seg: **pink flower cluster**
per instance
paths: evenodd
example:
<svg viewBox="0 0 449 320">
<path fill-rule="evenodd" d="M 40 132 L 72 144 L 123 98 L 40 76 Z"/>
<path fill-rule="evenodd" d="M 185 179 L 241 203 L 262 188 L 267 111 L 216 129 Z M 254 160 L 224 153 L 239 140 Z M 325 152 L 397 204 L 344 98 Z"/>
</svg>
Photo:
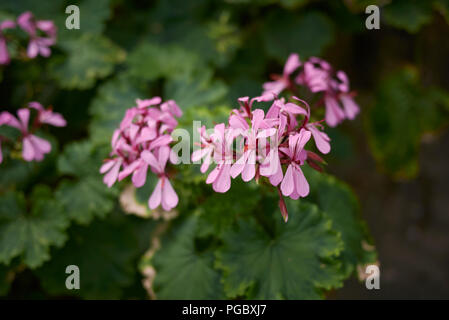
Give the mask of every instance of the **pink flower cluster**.
<svg viewBox="0 0 449 320">
<path fill-rule="evenodd" d="M 263 85 L 264 91 L 262 96 L 268 97 L 277 96 L 283 91 L 287 89 L 295 94 L 297 85 L 305 87 L 312 93 L 323 93 L 323 99 L 325 107 L 325 120 L 328 125 L 332 127 L 336 126 L 345 119 L 354 119 L 359 112 L 359 108 L 353 99 L 355 93 L 350 91 L 349 80 L 345 72 L 341 71 L 335 71 L 329 63 L 321 59 L 312 56 L 308 61 L 301 63 L 299 56 L 296 54 L 291 54 L 287 60 L 282 76 L 274 75 L 274 81 L 267 82 Z"/>
<path fill-rule="evenodd" d="M 5 64 L 9 64 L 10 60 L 6 38 L 2 30 L 14 28 L 18 25 L 21 29 L 27 33 L 30 38 L 27 49 L 27 55 L 31 60 L 40 54 L 42 57 L 49 57 L 51 53 L 50 46 L 54 45 L 56 42 L 57 29 L 52 20 L 36 20 L 31 12 L 28 11 L 23 13 L 17 18 L 17 22 L 10 20 L 6 20 L 0 23 L 0 65 Z"/>
<path fill-rule="evenodd" d="M 103 181 L 110 187 L 117 181 L 120 181 L 132 174 L 132 183 L 138 188 L 145 185 L 148 169 L 158 176 L 159 180 L 148 202 L 149 208 L 154 209 L 161 205 L 164 211 L 169 211 L 178 205 L 178 197 L 169 180 L 166 169 L 167 161 L 175 162 L 176 158 L 169 145 L 173 140 L 170 134 L 178 124 L 176 117 L 182 116 L 182 112 L 173 99 L 162 103 L 160 96 L 145 100 L 136 99 L 137 106 L 128 109 L 118 128 L 114 132 L 111 143 L 112 147 L 111 158 L 106 160 L 100 169 L 100 173 L 105 174 Z"/>
<path fill-rule="evenodd" d="M 51 145 L 48 141 L 33 134 L 33 132 L 41 126 L 47 124 L 58 127 L 62 127 L 66 126 L 66 122 L 61 114 L 53 112 L 51 108 L 45 109 L 39 102 L 30 102 L 27 108 L 22 108 L 17 111 L 17 117 L 6 111 L 0 113 L 0 126 L 5 125 L 18 129 L 21 133 L 22 149 L 22 156 L 25 161 L 42 161 L 45 155 L 51 151 Z M 31 128 L 29 128 L 31 109 L 37 110 L 37 114 Z M 2 140 L 7 140 L 6 137 L 0 136 L 0 164 L 3 160 L 1 146 Z"/>
<path fill-rule="evenodd" d="M 266 115 L 262 109 L 253 109 L 253 103 L 270 100 L 266 95 L 251 99 L 244 97 L 239 99 L 240 109 L 234 109 L 229 117 L 228 124 L 220 123 L 215 126 L 213 132 L 208 133 L 204 126 L 199 130 L 201 137 L 200 149 L 195 151 L 192 155 L 192 161 L 204 160 L 200 171 L 205 173 L 212 162 L 217 165 L 208 175 L 206 183 L 212 184 L 214 191 L 223 193 L 228 191 L 231 186 L 231 180 L 241 175 L 242 179 L 247 182 L 253 179 L 259 180 L 260 176 L 267 177 L 269 182 L 279 190 L 281 212 L 286 222 L 288 217 L 283 195 L 295 199 L 307 196 L 309 192 L 309 185 L 303 173 L 301 168 L 306 162 L 317 170 L 321 170 L 319 164 L 324 161 L 314 152 L 305 149 L 306 145 L 312 137 L 318 150 L 325 154 L 330 152 L 330 140 L 319 122 L 310 122 L 310 109 L 307 103 L 297 97 L 293 97 L 293 102 L 288 102 L 275 96 L 272 104 Z M 303 118 L 298 123 L 298 117 Z"/>
</svg>

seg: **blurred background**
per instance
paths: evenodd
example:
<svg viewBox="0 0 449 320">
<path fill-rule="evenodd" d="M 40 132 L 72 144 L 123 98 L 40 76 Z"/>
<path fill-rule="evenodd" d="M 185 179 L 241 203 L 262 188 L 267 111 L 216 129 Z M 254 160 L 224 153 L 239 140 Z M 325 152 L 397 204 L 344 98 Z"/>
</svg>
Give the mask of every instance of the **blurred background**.
<svg viewBox="0 0 449 320">
<path fill-rule="evenodd" d="M 328 131 L 332 141 L 332 153 L 326 157 L 328 171 L 349 184 L 358 197 L 362 212 L 376 246 L 381 273 L 380 290 L 369 290 L 353 276 L 344 287 L 327 295 L 332 299 L 449 299 L 449 134 L 447 130 L 449 119 L 449 0 L 391 0 L 380 1 L 350 0 L 224 0 L 166 0 L 162 1 L 80 0 L 81 30 L 65 30 L 65 6 L 74 1 L 1 0 L 0 18 L 14 16 L 30 9 L 38 19 L 53 19 L 59 27 L 58 42 L 50 59 L 39 58 L 38 63 L 23 63 L 18 52 L 10 66 L 0 68 L 1 109 L 12 111 L 32 98 L 46 105 L 51 104 L 69 120 L 69 127 L 49 131 L 57 136 L 59 145 L 54 149 L 61 151 L 74 140 L 89 139 L 90 143 L 108 143 L 111 128 L 138 96 L 162 95 L 164 99 L 173 98 L 184 108 L 192 110 L 186 117 L 194 117 L 214 107 L 213 120 L 217 122 L 235 105 L 237 97 L 260 95 L 262 84 L 273 74 L 280 73 L 289 54 L 295 52 L 304 60 L 311 56 L 319 56 L 347 73 L 362 111 L 356 119 Z M 97 259 L 96 252 L 107 252 L 105 260 L 97 265 L 104 272 L 106 285 L 92 282 L 92 290 L 81 298 L 144 298 L 149 296 L 141 284 L 144 276 L 134 269 L 148 246 L 146 238 L 154 226 L 139 222 L 136 217 L 126 216 L 129 234 L 141 233 L 133 241 L 122 231 L 123 242 L 116 246 L 92 247 L 88 259 Z M 40 281 L 55 270 L 65 250 L 52 249 L 52 261 L 34 271 L 21 267 L 0 267 L 0 293 L 9 298 L 72 298 L 55 289 L 51 281 Z M 110 229 L 97 219 L 102 217 L 101 210 L 110 211 L 113 206 L 106 200 L 69 229 L 70 239 L 66 246 L 74 250 L 89 237 L 101 234 L 106 243 L 115 237 L 114 228 L 123 225 L 122 218 L 114 218 Z M 34 175 L 23 177 L 26 168 L 0 166 L 0 184 L 5 185 L 15 180 L 25 190 L 35 183 L 45 181 L 50 185 L 57 185 L 62 177 L 44 169 L 56 158 L 55 151 Z M 81 170 L 71 171 L 71 154 L 66 151 L 62 159 L 57 160 L 59 170 L 73 182 L 83 178 Z M 380 30 L 367 30 L 365 9 L 370 3 L 380 7 Z M 88 159 L 76 159 L 81 163 L 95 157 L 90 144 L 77 146 L 91 153 Z M 129 253 L 108 261 L 108 257 L 119 251 Z M 190 76 L 178 77 L 187 70 Z M 106 278 L 109 271 L 114 276 Z"/>
</svg>

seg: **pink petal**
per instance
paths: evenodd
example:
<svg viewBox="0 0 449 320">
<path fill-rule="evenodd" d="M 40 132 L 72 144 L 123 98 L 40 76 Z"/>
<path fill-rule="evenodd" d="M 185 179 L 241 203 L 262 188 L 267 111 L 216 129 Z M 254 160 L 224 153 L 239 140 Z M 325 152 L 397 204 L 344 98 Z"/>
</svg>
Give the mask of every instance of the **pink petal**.
<svg viewBox="0 0 449 320">
<path fill-rule="evenodd" d="M 286 84 L 283 79 L 275 81 L 269 82 L 265 82 L 263 85 L 264 92 L 262 94 L 262 100 L 267 100 L 271 97 L 272 97 L 271 101 L 274 97 L 279 95 L 286 87 Z"/>
<path fill-rule="evenodd" d="M 101 173 L 99 174 L 103 174 L 108 171 L 112 168 L 116 161 L 114 160 L 108 160 L 108 161 L 104 163 L 101 167 L 99 171 Z"/>
<path fill-rule="evenodd" d="M 62 127 L 66 126 L 67 122 L 66 121 L 62 115 L 58 113 L 52 113 L 48 116 L 47 116 L 40 122 L 45 123 L 58 127 Z"/>
<path fill-rule="evenodd" d="M 257 132 L 258 128 L 261 126 L 261 122 L 263 121 L 264 117 L 264 111 L 261 109 L 257 109 L 253 111 L 252 126 L 253 130 Z"/>
<path fill-rule="evenodd" d="M 293 192 L 294 188 L 293 171 L 293 167 L 291 163 L 288 167 L 283 180 L 281 184 L 281 189 L 282 193 L 284 196 L 288 196 Z"/>
<path fill-rule="evenodd" d="M 247 158 L 248 153 L 246 152 L 233 164 L 232 164 L 230 172 L 231 176 L 235 179 L 239 174 L 241 174 L 244 169 Z"/>
<path fill-rule="evenodd" d="M 350 95 L 343 94 L 339 97 L 343 105 L 345 114 L 348 119 L 353 120 L 359 112 L 360 111 L 358 106 Z"/>
<path fill-rule="evenodd" d="M 28 57 L 32 59 L 36 57 L 38 55 L 39 51 L 39 47 L 36 41 L 37 40 L 31 40 L 28 45 L 27 52 Z"/>
<path fill-rule="evenodd" d="M 221 167 L 221 165 L 217 165 L 209 174 L 206 180 L 206 184 L 210 184 L 214 182 L 217 178 L 219 175 Z"/>
<path fill-rule="evenodd" d="M 30 139 L 33 144 L 34 148 L 39 150 L 41 153 L 45 154 L 50 152 L 51 150 L 51 144 L 46 140 L 34 135 L 29 135 Z"/>
<path fill-rule="evenodd" d="M 119 174 L 119 172 L 121 165 L 121 161 L 117 161 L 109 172 L 104 176 L 103 181 L 108 187 L 111 187 L 116 181 Z"/>
<path fill-rule="evenodd" d="M 154 97 L 150 99 L 140 100 L 142 99 L 136 99 L 136 102 L 137 106 L 139 109 L 148 107 L 154 105 L 160 104 L 162 100 L 160 97 Z"/>
<path fill-rule="evenodd" d="M 243 181 L 247 182 L 254 178 L 255 174 L 256 155 L 256 151 L 255 150 L 251 150 L 248 154 L 248 160 L 243 169 L 242 173 L 242 177 Z"/>
<path fill-rule="evenodd" d="M 288 58 L 284 67 L 284 72 L 283 70 L 284 75 L 288 75 L 287 76 L 294 72 L 300 65 L 301 67 L 301 62 L 298 54 L 291 54 Z"/>
<path fill-rule="evenodd" d="M 177 205 L 179 200 L 177 195 L 170 182 L 167 178 L 165 178 L 162 193 L 162 206 L 165 211 L 168 211 L 172 209 Z"/>
<path fill-rule="evenodd" d="M 343 110 L 340 108 L 336 99 L 332 97 L 325 96 L 325 104 L 326 108 L 325 117 L 326 122 L 329 126 L 334 127 L 338 124 L 343 120 L 345 115 L 344 114 Z"/>
<path fill-rule="evenodd" d="M 330 143 L 329 144 L 330 139 L 326 133 L 321 131 L 318 129 L 313 125 L 309 125 L 308 128 L 312 134 L 317 148 L 321 153 L 326 154 L 330 152 L 331 148 Z"/>
<path fill-rule="evenodd" d="M 156 138 L 157 136 L 157 132 L 155 128 L 145 127 L 141 130 L 139 137 L 136 142 L 136 144 L 140 144 L 140 143 L 152 140 Z"/>
<path fill-rule="evenodd" d="M 173 138 L 169 135 L 163 135 L 161 136 L 160 136 L 150 143 L 149 150 L 151 150 L 159 147 L 168 145 L 169 144 L 173 141 Z"/>
<path fill-rule="evenodd" d="M 170 155 L 171 151 L 171 150 L 168 146 L 164 146 L 157 149 L 159 150 L 158 157 L 158 161 L 163 171 L 164 169 L 165 171 L 166 164 Z"/>
<path fill-rule="evenodd" d="M 294 171 L 294 182 L 296 191 L 299 196 L 304 197 L 308 195 L 309 193 L 309 185 L 302 171 L 298 166 Z"/>
<path fill-rule="evenodd" d="M 235 114 L 234 114 L 230 116 L 229 120 L 229 124 L 231 128 L 238 129 L 247 130 L 249 127 L 248 123 L 246 122 L 242 116 Z"/>
<path fill-rule="evenodd" d="M 260 167 L 260 173 L 263 177 L 264 176 L 268 177 L 276 173 L 280 164 L 279 154 L 276 149 L 272 149 L 264 160 L 264 161 Z"/>
<path fill-rule="evenodd" d="M 25 137 L 23 140 L 23 144 L 22 155 L 23 159 L 27 161 L 31 161 L 35 158 L 34 157 L 35 154 L 33 145 L 30 139 L 30 137 Z"/>
<path fill-rule="evenodd" d="M 221 193 L 225 193 L 226 192 L 230 189 L 231 184 L 230 167 L 232 167 L 228 164 L 223 164 L 216 180 L 214 181 L 213 186 L 214 191 Z"/>
<path fill-rule="evenodd" d="M 28 130 L 28 125 L 29 121 L 30 111 L 29 109 L 22 108 L 17 111 L 18 117 L 20 121 L 22 130 L 25 132 L 29 131 Z"/>
<path fill-rule="evenodd" d="M 201 172 L 204 173 L 208 170 L 209 166 L 211 163 L 211 158 L 212 150 L 210 150 L 206 155 L 206 157 L 203 162 L 200 169 Z"/>
<path fill-rule="evenodd" d="M 160 164 L 156 157 L 150 151 L 146 150 L 144 150 L 141 154 L 141 158 L 156 171 L 159 173 L 163 173 L 163 169 Z"/>
<path fill-rule="evenodd" d="M 148 165 L 144 163 L 144 164 L 140 166 L 137 170 L 135 170 L 132 177 L 132 181 L 135 187 L 137 188 L 141 187 L 145 184 L 147 175 Z"/>
<path fill-rule="evenodd" d="M 118 177 L 118 181 L 121 181 L 134 172 L 135 172 L 136 169 L 142 165 L 142 160 L 140 159 L 137 160 L 128 165 L 124 164 L 124 169 L 119 173 Z"/>
<path fill-rule="evenodd" d="M 278 167 L 276 173 L 270 176 L 269 179 L 270 183 L 274 186 L 280 185 L 279 184 L 283 179 L 283 175 L 282 168 L 280 162 L 278 162 Z"/>
<path fill-rule="evenodd" d="M 162 198 L 162 179 L 159 179 L 157 184 L 150 198 L 149 199 L 148 204 L 150 209 L 154 209 L 158 207 L 160 205 Z"/>
</svg>

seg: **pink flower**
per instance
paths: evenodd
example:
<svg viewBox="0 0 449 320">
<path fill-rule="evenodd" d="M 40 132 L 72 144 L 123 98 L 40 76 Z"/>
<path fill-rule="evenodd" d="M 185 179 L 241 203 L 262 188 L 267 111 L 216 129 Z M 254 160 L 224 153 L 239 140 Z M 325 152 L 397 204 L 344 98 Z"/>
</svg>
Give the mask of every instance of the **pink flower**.
<svg viewBox="0 0 449 320">
<path fill-rule="evenodd" d="M 327 124 L 332 127 L 336 126 L 345 119 L 354 119 L 359 112 L 359 108 L 352 98 L 353 94 L 349 92 L 349 80 L 346 74 L 342 71 L 335 72 L 328 62 L 318 58 L 313 57 L 304 63 L 304 67 L 302 71 L 295 80 L 298 84 L 308 87 L 311 92 L 324 92 L 324 102 L 326 110 L 325 115 L 325 119 Z M 341 109 L 340 103 L 344 107 Z"/>
<path fill-rule="evenodd" d="M 308 112 L 303 108 L 292 102 L 285 103 L 285 98 L 276 99 L 275 100 L 270 108 L 267 113 L 267 118 L 272 118 L 276 119 L 282 115 L 286 116 L 288 120 L 287 130 L 290 131 L 294 129 L 298 124 L 296 118 L 298 115 L 302 115 L 307 116 Z M 308 104 L 304 101 L 295 97 L 293 97 L 297 100 L 308 106 Z"/>
<path fill-rule="evenodd" d="M 233 159 L 232 145 L 236 132 L 233 130 L 225 130 L 225 126 L 223 123 L 216 125 L 214 131 L 215 147 L 213 155 L 214 160 L 217 165 L 209 174 L 206 180 L 206 184 L 212 184 L 213 190 L 220 193 L 224 193 L 228 191 L 231 185 L 231 176 L 230 172 Z"/>
<path fill-rule="evenodd" d="M 62 127 L 66 126 L 66 121 L 61 114 L 53 112 L 51 108 L 45 109 L 43 107 L 39 102 L 30 102 L 28 105 L 29 107 L 34 109 L 38 111 L 38 122 L 41 124 L 49 124 L 58 127 Z"/>
<path fill-rule="evenodd" d="M 289 196 L 293 199 L 296 199 L 307 196 L 309 192 L 309 185 L 300 167 L 304 163 L 307 158 L 307 154 L 304 149 L 305 144 L 310 140 L 311 133 L 304 129 L 300 129 L 302 130 L 298 133 L 289 137 L 289 148 L 283 148 L 279 149 L 289 158 L 289 164 L 280 187 L 283 195 L 285 196 Z"/>
<path fill-rule="evenodd" d="M 332 68 L 329 63 L 321 59 L 315 57 L 311 57 L 308 61 L 304 63 L 303 71 L 299 74 L 295 80 L 299 84 L 308 87 L 311 92 L 317 92 L 324 91 L 328 90 L 330 77 L 331 76 Z"/>
<path fill-rule="evenodd" d="M 2 31 L 6 29 L 14 28 L 16 26 L 14 22 L 10 20 L 6 20 L 0 23 L 0 65 L 4 65 L 9 64 L 10 60 L 10 58 L 6 41 Z"/>
<path fill-rule="evenodd" d="M 252 180 L 256 173 L 256 163 L 258 160 L 257 148 L 260 139 L 265 139 L 275 134 L 276 133 L 276 129 L 270 126 L 264 119 L 264 111 L 260 109 L 257 109 L 252 112 L 251 128 L 240 114 L 233 114 L 229 119 L 230 127 L 235 130 L 239 130 L 244 139 L 244 148 L 240 158 L 233 164 L 230 172 L 232 177 L 235 178 L 240 174 L 242 175 L 242 179 L 246 182 Z"/>
<path fill-rule="evenodd" d="M 103 181 L 110 187 L 117 181 L 121 181 L 132 174 L 132 183 L 138 188 L 144 185 L 147 178 L 148 168 L 159 176 L 159 181 L 153 193 L 149 199 L 149 206 L 152 210 L 162 204 L 163 210 L 170 210 L 178 204 L 178 198 L 171 185 L 165 172 L 166 163 L 169 158 L 173 162 L 175 156 L 169 146 L 173 140 L 170 134 L 177 125 L 176 117 L 183 114 L 175 102 L 171 100 L 163 103 L 161 97 L 154 97 L 146 100 L 136 99 L 137 106 L 128 109 L 118 128 L 114 131 L 111 141 L 112 151 L 110 155 L 113 158 L 108 160 L 100 169 L 100 173 L 105 174 Z"/>
<path fill-rule="evenodd" d="M 15 128 L 21 131 L 23 137 L 22 140 L 23 145 L 22 154 L 23 159 L 27 161 L 32 161 L 34 160 L 39 161 L 43 160 L 45 154 L 49 153 L 51 150 L 51 144 L 47 141 L 32 134 L 28 130 L 28 126 L 30 114 L 30 110 L 23 108 L 17 111 L 18 119 L 8 113 L 9 117 L 7 125 Z"/>
<path fill-rule="evenodd" d="M 156 156 L 151 152 L 147 150 L 143 151 L 141 155 L 143 160 L 149 165 L 150 165 L 153 171 L 158 175 L 159 179 L 157 184 L 148 202 L 150 209 L 154 209 L 162 204 L 162 208 L 166 211 L 173 209 L 178 203 L 178 197 L 171 184 L 165 172 L 165 167 L 170 154 L 170 148 L 167 146 L 157 149 L 157 154 Z"/>
<path fill-rule="evenodd" d="M 200 139 L 201 143 L 200 146 L 201 148 L 193 152 L 191 158 L 194 163 L 203 159 L 204 159 L 200 169 L 201 172 L 204 173 L 207 171 L 211 163 L 212 158 L 214 151 L 217 147 L 213 139 L 213 135 L 212 137 L 207 134 L 205 126 L 200 127 L 202 128 L 198 128 L 200 135 Z"/>
<path fill-rule="evenodd" d="M 32 13 L 28 11 L 23 13 L 17 18 L 17 22 L 20 27 L 30 36 L 30 40 L 28 45 L 27 54 L 30 59 L 34 58 L 39 54 L 44 57 L 49 57 L 51 53 L 51 49 L 49 47 L 55 44 L 56 40 L 56 34 L 57 30 L 55 25 L 53 21 L 47 20 L 40 20 L 36 21 Z M 45 37 L 37 35 L 39 31 L 43 32 L 46 36 Z"/>
<path fill-rule="evenodd" d="M 273 100 L 272 94 L 279 95 L 282 91 L 290 86 L 290 76 L 297 68 L 301 66 L 301 62 L 298 54 L 291 54 L 288 58 L 284 67 L 283 74 L 279 77 L 278 75 L 276 81 L 267 82 L 263 84 L 264 91 L 261 96 L 270 96 Z"/>
<path fill-rule="evenodd" d="M 271 144 L 269 152 L 267 156 L 263 161 L 260 167 L 260 174 L 269 178 L 270 183 L 274 186 L 276 186 L 281 182 L 283 178 L 283 174 L 281 164 L 279 152 L 279 147 L 282 140 L 284 136 L 287 122 L 287 116 L 281 113 L 279 115 L 279 123 L 278 127 L 277 132 L 274 136 Z"/>
</svg>

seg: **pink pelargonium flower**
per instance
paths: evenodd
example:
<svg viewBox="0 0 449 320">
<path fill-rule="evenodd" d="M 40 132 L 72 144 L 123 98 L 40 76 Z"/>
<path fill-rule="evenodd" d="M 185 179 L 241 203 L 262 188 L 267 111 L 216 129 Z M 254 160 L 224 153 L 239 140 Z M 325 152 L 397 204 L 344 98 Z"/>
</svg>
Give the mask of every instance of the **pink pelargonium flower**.
<svg viewBox="0 0 449 320">
<path fill-rule="evenodd" d="M 213 190 L 220 193 L 224 193 L 228 191 L 231 185 L 231 175 L 230 173 L 233 160 L 233 154 L 232 145 L 236 134 L 236 130 L 230 129 L 225 129 L 224 123 L 215 125 L 214 129 L 215 145 L 213 156 L 214 161 L 217 165 L 209 174 L 206 180 L 206 184 L 212 184 Z"/>
<path fill-rule="evenodd" d="M 7 45 L 6 39 L 4 35 L 3 34 L 3 30 L 8 29 L 15 28 L 16 25 L 14 21 L 9 20 L 5 20 L 0 23 L 0 65 L 5 65 L 10 63 L 10 58 Z"/>
<path fill-rule="evenodd" d="M 302 71 L 294 81 L 300 85 L 308 87 L 311 92 L 317 92 L 324 91 L 328 90 L 329 86 L 330 77 L 331 77 L 332 68 L 329 63 L 319 58 L 312 57 L 307 61 L 305 63 Z"/>
<path fill-rule="evenodd" d="M 252 112 L 251 128 L 240 114 L 232 114 L 229 120 L 230 128 L 240 134 L 244 139 L 243 153 L 242 153 L 240 158 L 233 164 L 230 171 L 232 178 L 236 178 L 240 174 L 242 175 L 242 179 L 246 182 L 254 178 L 256 171 L 256 164 L 258 160 L 258 144 L 260 139 L 265 139 L 276 134 L 276 130 L 272 125 L 276 122 L 265 120 L 264 110 L 260 109 L 257 109 Z"/>
<path fill-rule="evenodd" d="M 267 82 L 263 84 L 264 91 L 261 95 L 273 98 L 273 94 L 278 95 L 285 89 L 290 86 L 290 76 L 293 72 L 297 70 L 297 68 L 301 66 L 301 62 L 298 54 L 291 54 L 288 58 L 284 67 L 283 74 L 280 76 L 275 76 L 275 81 Z"/>
<path fill-rule="evenodd" d="M 282 140 L 284 136 L 287 123 L 287 116 L 281 113 L 279 115 L 279 124 L 277 129 L 277 133 L 271 138 L 271 142 L 269 152 L 266 158 L 262 162 L 260 169 L 260 174 L 263 176 L 268 177 L 270 182 L 273 186 L 277 186 L 281 182 L 283 178 L 283 174 L 282 169 L 279 152 L 279 147 Z"/>
<path fill-rule="evenodd" d="M 156 155 L 150 151 L 144 150 L 141 155 L 142 159 L 151 167 L 152 171 L 158 175 L 159 179 L 157 184 L 152 194 L 149 199 L 148 204 L 150 209 L 154 209 L 161 205 L 164 210 L 168 211 L 172 209 L 177 205 L 179 200 L 177 195 L 172 186 L 165 172 L 165 168 L 170 154 L 170 149 L 168 146 L 164 146 L 157 149 Z"/>
<path fill-rule="evenodd" d="M 325 91 L 324 100 L 326 108 L 326 117 L 325 115 L 326 122 L 329 126 L 333 127 L 339 124 L 346 118 L 352 120 L 356 117 L 360 110 L 358 106 L 355 102 L 352 97 L 354 94 L 349 92 L 349 81 L 347 75 L 342 71 L 338 71 L 336 74 L 336 79 L 331 79 L 330 82 L 329 89 Z M 340 102 L 343 107 L 343 111 L 340 107 Z"/>
<path fill-rule="evenodd" d="M 49 124 L 53 126 L 59 127 L 63 127 L 67 125 L 66 121 L 61 114 L 53 112 L 51 107 L 47 109 L 44 109 L 42 105 L 38 102 L 30 102 L 28 105 L 29 107 L 34 109 L 38 111 L 38 122 L 41 124 Z"/>
<path fill-rule="evenodd" d="M 304 149 L 305 144 L 310 140 L 311 133 L 304 129 L 300 129 L 302 130 L 298 133 L 289 137 L 289 148 L 279 148 L 289 159 L 289 164 L 280 187 L 283 195 L 285 196 L 289 196 L 293 199 L 297 199 L 300 197 L 306 197 L 309 193 L 309 185 L 300 167 L 304 163 L 307 158 L 307 153 Z"/>
<path fill-rule="evenodd" d="M 326 110 L 325 115 L 325 119 L 327 124 L 332 127 L 336 126 L 345 119 L 354 119 L 359 112 L 359 107 L 352 98 L 354 93 L 349 92 L 349 80 L 345 72 L 341 71 L 335 72 L 328 62 L 318 58 L 313 57 L 304 63 L 304 67 L 302 71 L 295 80 L 298 84 L 308 87 L 311 92 L 324 92 L 324 102 Z M 339 106 L 343 104 L 343 109 Z"/>
<path fill-rule="evenodd" d="M 306 107 L 306 110 L 302 109 L 305 113 L 301 113 L 305 115 L 305 119 L 303 123 L 303 127 L 307 130 L 310 131 L 314 139 L 316 147 L 321 153 L 326 154 L 330 152 L 331 148 L 330 143 L 330 139 L 326 133 L 320 130 L 323 126 L 320 123 L 320 121 L 312 123 L 309 123 L 310 117 L 311 117 L 309 104 L 305 101 L 293 95 L 294 100 L 298 101 Z"/>
<path fill-rule="evenodd" d="M 44 57 L 49 57 L 51 54 L 51 50 L 49 47 L 55 44 L 56 38 L 57 29 L 53 21 L 49 20 L 36 20 L 31 12 L 28 11 L 23 13 L 17 18 L 17 22 L 20 27 L 30 36 L 30 39 L 27 50 L 27 54 L 30 59 L 34 58 L 39 54 Z M 39 36 L 38 31 L 42 32 L 47 36 Z"/>
<path fill-rule="evenodd" d="M 197 129 L 200 134 L 200 149 L 194 151 L 191 156 L 191 160 L 194 162 L 201 161 L 199 160 L 204 159 L 202 164 L 200 168 L 201 173 L 205 173 L 208 169 L 212 161 L 212 156 L 213 158 L 214 151 L 217 147 L 214 140 L 214 133 L 210 137 L 207 133 L 204 125 L 200 128 Z"/>
<path fill-rule="evenodd" d="M 17 110 L 18 119 L 13 116 L 7 112 L 3 114 L 6 114 L 10 116 L 4 116 L 9 118 L 6 124 L 17 129 L 21 131 L 22 135 L 22 141 L 23 145 L 22 154 L 23 159 L 27 161 L 32 161 L 34 160 L 39 161 L 43 160 L 45 154 L 49 153 L 51 150 L 51 145 L 48 141 L 30 133 L 28 129 L 29 120 L 30 116 L 30 110 L 25 108 Z"/>
</svg>

